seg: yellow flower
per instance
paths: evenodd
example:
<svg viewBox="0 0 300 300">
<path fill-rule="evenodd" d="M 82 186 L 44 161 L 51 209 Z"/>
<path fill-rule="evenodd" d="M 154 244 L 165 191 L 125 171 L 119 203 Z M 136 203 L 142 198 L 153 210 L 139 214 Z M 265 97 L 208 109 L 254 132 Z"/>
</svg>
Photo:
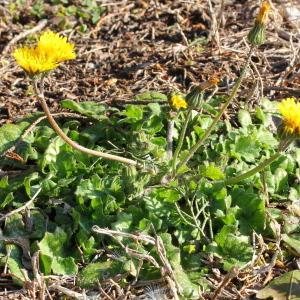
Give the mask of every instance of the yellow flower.
<svg viewBox="0 0 300 300">
<path fill-rule="evenodd" d="M 75 59 L 76 55 L 74 51 L 74 44 L 67 42 L 67 38 L 61 36 L 57 33 L 55 33 L 51 31 L 47 31 L 42 34 L 39 39 L 37 46 L 38 51 L 39 51 L 48 57 L 50 57 L 57 63 L 59 63 L 68 60 Z"/>
<path fill-rule="evenodd" d="M 37 48 L 22 47 L 17 49 L 13 52 L 13 56 L 16 60 L 19 65 L 27 72 L 29 76 L 33 76 L 43 72 L 49 71 L 57 67 L 57 63 L 39 51 L 38 52 Z"/>
<path fill-rule="evenodd" d="M 295 98 L 287 98 L 283 100 L 282 100 L 280 104 L 279 105 L 279 110 L 283 117 L 283 130 L 286 134 L 293 135 L 293 134 L 300 135 L 300 103 L 295 101 Z"/>
<path fill-rule="evenodd" d="M 268 1 L 264 1 L 260 9 L 257 17 L 256 20 L 259 24 L 265 24 L 267 20 L 268 14 L 270 10 L 270 5 Z"/>
<path fill-rule="evenodd" d="M 178 109 L 183 108 L 187 108 L 187 103 L 185 99 L 182 95 L 178 94 L 173 94 L 170 99 L 170 105 L 174 108 L 178 110 Z"/>
</svg>

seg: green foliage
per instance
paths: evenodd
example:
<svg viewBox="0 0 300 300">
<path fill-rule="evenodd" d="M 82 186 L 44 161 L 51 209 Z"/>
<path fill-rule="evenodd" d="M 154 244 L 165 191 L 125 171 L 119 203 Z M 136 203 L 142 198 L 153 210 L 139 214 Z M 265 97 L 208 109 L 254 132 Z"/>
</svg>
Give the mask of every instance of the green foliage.
<svg viewBox="0 0 300 300">
<path fill-rule="evenodd" d="M 229 271 L 234 267 L 241 267 L 251 260 L 253 254 L 253 250 L 249 242 L 249 237 L 238 234 L 237 228 L 231 225 L 225 225 L 215 237 L 214 242 L 208 247 L 209 251 L 220 257 L 222 259 L 224 270 Z"/>
<path fill-rule="evenodd" d="M 157 103 L 138 105 L 125 105 L 121 110 L 93 102 L 77 103 L 71 100 L 61 100 L 62 107 L 88 117 L 79 121 L 59 121 L 62 128 L 73 140 L 89 148 L 126 156 L 156 167 L 159 172 L 155 175 L 120 163 L 86 155 L 73 149 L 64 143 L 45 122 L 39 123 L 34 129 L 16 148 L 16 152 L 24 157 L 25 163 L 21 164 L 6 158 L 0 161 L 0 168 L 26 169 L 20 176 L 0 177 L 0 207 L 3 213 L 22 206 L 41 188 L 38 197 L 30 207 L 30 216 L 23 211 L 7 218 L 3 230 L 3 236 L 11 238 L 23 237 L 29 243 L 31 254 L 40 249 L 40 267 L 44 274 L 78 274 L 78 284 L 84 288 L 94 287 L 99 281 L 121 275 L 129 281 L 132 275 L 144 280 L 160 278 L 160 270 L 144 259 L 140 271 L 138 259 L 125 254 L 120 242 L 134 250 L 152 256 L 161 263 L 155 247 L 147 244 L 138 244 L 127 238 L 112 239 L 108 236 L 93 234 L 92 225 L 130 233 L 141 233 L 162 238 L 168 259 L 187 299 L 198 297 L 199 286 L 209 289 L 204 275 L 210 271 L 210 266 L 205 266 L 200 262 L 203 255 L 214 255 L 216 262 L 226 271 L 247 265 L 253 256 L 252 236 L 254 232 L 273 238 L 276 234 L 276 225 L 282 224 L 282 238 L 287 254 L 299 253 L 299 204 L 300 154 L 298 150 L 285 154 L 262 172 L 233 186 L 225 186 L 222 179 L 245 172 L 274 153 L 278 145 L 277 137 L 268 131 L 270 103 L 266 100 L 263 107 L 255 110 L 255 117 L 246 110 L 240 111 L 238 118 L 241 128 L 233 128 L 229 122 L 219 123 L 216 134 L 210 136 L 206 145 L 201 147 L 189 164 L 177 177 L 162 184 L 171 165 L 166 156 L 167 144 L 167 122 L 169 118 L 168 106 L 160 105 L 159 101 L 166 101 L 166 96 L 156 92 L 148 92 L 135 98 L 140 101 L 158 99 Z M 213 99 L 205 105 L 202 116 L 193 111 L 180 160 L 210 125 L 221 99 Z M 13 246 L 14 256 L 10 255 L 8 247 L 0 247 L 1 263 L 8 261 L 8 267 L 18 284 L 23 284 L 22 269 L 27 269 L 24 264 L 22 248 L 17 244 Z M 0 128 L 0 154 L 13 145 L 36 116 L 14 125 L 5 125 Z M 288 210 L 283 215 L 278 208 L 265 208 L 266 196 L 271 203 L 288 204 Z M 183 124 L 184 112 L 180 112 L 174 126 L 179 131 Z M 113 254 L 96 259 L 103 248 Z M 60 1 L 60 5 L 69 5 L 68 1 Z M 175 132 L 174 143 L 176 144 L 178 136 Z"/>
<path fill-rule="evenodd" d="M 67 274 L 69 275 L 77 273 L 78 269 L 73 257 L 68 256 L 69 243 L 68 234 L 57 226 L 55 232 L 53 233 L 46 232 L 42 240 L 38 243 L 38 247 L 41 252 L 41 260 L 43 269 L 45 274 L 49 274 L 51 270 L 56 274 L 63 275 Z M 72 253 L 74 257 L 74 250 L 73 249 Z"/>
</svg>

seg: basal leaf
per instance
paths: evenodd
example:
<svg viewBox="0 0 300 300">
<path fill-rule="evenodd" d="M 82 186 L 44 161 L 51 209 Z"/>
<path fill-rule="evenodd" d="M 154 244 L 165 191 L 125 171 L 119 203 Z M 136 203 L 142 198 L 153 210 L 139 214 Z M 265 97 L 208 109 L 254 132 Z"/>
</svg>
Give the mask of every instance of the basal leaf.
<svg viewBox="0 0 300 300">
<path fill-rule="evenodd" d="M 252 124 L 251 116 L 249 112 L 245 110 L 240 110 L 238 114 L 238 118 L 239 122 L 242 126 L 243 127 L 247 127 L 251 124 Z"/>
<path fill-rule="evenodd" d="M 135 96 L 134 95 L 134 99 L 139 101 L 148 100 L 163 101 L 167 101 L 168 99 L 168 97 L 166 95 L 156 91 L 147 91 L 145 92 L 144 92 Z"/>
<path fill-rule="evenodd" d="M 0 128 L 0 154 L 1 154 L 6 150 L 13 146 L 14 144 L 17 140 L 21 136 L 23 132 L 30 124 L 28 121 L 24 121 L 17 124 L 6 124 L 1 127 Z"/>
<path fill-rule="evenodd" d="M 96 119 L 101 119 L 107 109 L 106 105 L 101 104 L 96 102 L 87 101 L 78 103 L 72 100 L 67 99 L 60 101 L 60 103 L 63 108 L 66 108 L 84 115 L 92 117 Z"/>
<path fill-rule="evenodd" d="M 76 265 L 73 257 L 69 257 L 65 258 L 57 256 L 53 257 L 53 258 L 51 266 L 52 270 L 55 274 L 62 275 L 73 275 L 77 274 L 78 270 L 78 269 L 77 265 Z"/>
<path fill-rule="evenodd" d="M 286 234 L 282 234 L 282 239 L 286 244 L 292 248 L 299 254 L 300 254 L 300 239 L 296 239 L 291 237 Z"/>
<path fill-rule="evenodd" d="M 259 299 L 268 299 L 272 297 L 273 300 L 300 300 L 300 273 L 299 269 L 294 271 L 288 272 L 274 279 L 264 288 L 257 293 L 256 296 Z"/>
</svg>

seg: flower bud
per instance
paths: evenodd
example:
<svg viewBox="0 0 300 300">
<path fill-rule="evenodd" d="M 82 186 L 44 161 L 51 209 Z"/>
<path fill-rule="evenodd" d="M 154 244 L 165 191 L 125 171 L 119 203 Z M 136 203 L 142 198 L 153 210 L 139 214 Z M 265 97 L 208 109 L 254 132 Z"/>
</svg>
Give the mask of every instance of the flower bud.
<svg viewBox="0 0 300 300">
<path fill-rule="evenodd" d="M 202 88 L 198 85 L 196 87 L 195 85 L 187 95 L 186 98 L 188 105 L 189 108 L 192 109 L 199 109 L 202 103 L 203 97 L 203 92 Z"/>
<path fill-rule="evenodd" d="M 186 98 L 189 108 L 194 109 L 200 109 L 203 99 L 204 94 L 204 90 L 205 90 L 213 86 L 218 84 L 220 80 L 219 79 L 218 77 L 214 76 L 208 80 L 198 85 L 193 87 L 186 97 Z"/>
<path fill-rule="evenodd" d="M 266 25 L 268 14 L 270 9 L 270 5 L 268 1 L 265 1 L 262 5 L 259 12 L 254 25 L 252 29 L 250 31 L 248 35 L 248 39 L 250 43 L 254 46 L 258 46 L 263 44 L 265 41 L 265 37 Z"/>
</svg>

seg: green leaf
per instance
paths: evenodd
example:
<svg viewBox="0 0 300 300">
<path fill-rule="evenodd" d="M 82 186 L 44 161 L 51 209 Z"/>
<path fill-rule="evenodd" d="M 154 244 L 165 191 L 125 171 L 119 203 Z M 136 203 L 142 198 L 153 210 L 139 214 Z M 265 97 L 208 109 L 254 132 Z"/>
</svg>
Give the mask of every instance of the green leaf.
<svg viewBox="0 0 300 300">
<path fill-rule="evenodd" d="M 235 145 L 235 149 L 236 153 L 240 155 L 242 157 L 247 161 L 250 162 L 254 162 L 256 157 L 258 156 L 260 149 L 258 141 L 251 136 L 240 136 L 237 140 Z"/>
<path fill-rule="evenodd" d="M 215 241 L 208 247 L 209 252 L 213 253 L 222 258 L 223 262 L 223 266 L 225 271 L 230 271 L 234 266 L 242 267 L 252 259 L 253 251 L 248 236 L 240 235 L 238 233 L 235 226 L 229 225 L 225 225 L 221 230 L 215 237 Z"/>
<path fill-rule="evenodd" d="M 63 257 L 55 256 L 52 261 L 51 267 L 53 272 L 58 275 L 73 275 L 77 274 L 78 270 L 78 269 L 77 265 L 76 265 L 73 257 L 61 258 Z"/>
<path fill-rule="evenodd" d="M 14 200 L 14 196 L 12 192 L 10 193 L 8 193 L 1 204 L 0 205 L 0 209 L 3 209 L 4 208 Z"/>
<path fill-rule="evenodd" d="M 1 127 L 0 128 L 0 154 L 7 150 L 14 145 L 15 142 L 19 139 L 23 132 L 30 124 L 28 121 L 24 121 L 17 124 L 6 124 Z"/>
<path fill-rule="evenodd" d="M 128 232 L 130 228 L 132 221 L 132 214 L 128 214 L 123 212 L 118 214 L 117 221 L 112 224 L 112 229 L 123 232 Z"/>
<path fill-rule="evenodd" d="M 40 253 L 40 262 L 43 274 L 48 275 L 52 274 L 51 273 L 51 267 L 53 259 L 51 256 L 43 254 L 44 253 Z"/>
<path fill-rule="evenodd" d="M 50 266 L 51 264 L 51 269 L 55 274 L 64 275 L 72 275 L 77 273 L 78 269 L 76 265 L 73 257 L 67 257 L 68 248 L 70 240 L 66 232 L 61 229 L 62 228 L 57 227 L 54 233 L 46 232 L 44 237 L 38 244 L 38 246 L 41 251 L 41 261 L 43 265 L 44 271 L 49 273 Z"/>
<path fill-rule="evenodd" d="M 6 262 L 10 271 L 13 276 L 14 274 L 13 279 L 15 283 L 22 286 L 26 279 L 22 270 L 23 269 L 26 273 L 25 269 L 22 264 L 22 254 L 20 248 L 15 245 L 11 244 L 10 244 L 6 246 L 6 247 L 9 254 L 8 258 Z"/>
<path fill-rule="evenodd" d="M 266 116 L 261 107 L 258 106 L 256 109 L 256 110 L 255 114 L 257 119 L 258 119 L 264 124 L 266 121 Z"/>
<path fill-rule="evenodd" d="M 157 115 L 157 116 L 161 114 L 161 105 L 160 107 L 159 103 L 149 103 L 148 106 L 151 110 L 153 115 Z"/>
<path fill-rule="evenodd" d="M 201 171 L 201 175 L 202 175 L 209 178 L 213 180 L 220 180 L 225 178 L 224 173 L 217 167 L 212 163 L 207 166 L 203 166 L 203 167 Z"/>
<path fill-rule="evenodd" d="M 268 286 L 259 291 L 255 296 L 259 299 L 264 299 L 272 297 L 272 299 L 277 300 L 300 300 L 300 270 L 293 270 L 295 271 L 288 272 L 272 280 L 268 285 Z"/>
<path fill-rule="evenodd" d="M 199 286 L 198 286 L 191 281 L 188 276 L 185 272 L 181 264 L 180 249 L 172 245 L 172 238 L 170 234 L 165 233 L 160 235 L 164 244 L 167 254 L 167 256 L 171 264 L 176 279 L 180 286 L 182 287 L 184 296 L 188 299 L 198 299 L 199 295 Z"/>
<path fill-rule="evenodd" d="M 250 234 L 254 230 L 259 233 L 263 232 L 265 224 L 265 206 L 264 199 L 252 191 L 251 189 L 245 190 L 241 188 L 237 188 L 232 191 L 231 195 L 233 200 L 232 204 L 238 206 L 239 210 L 237 212 L 236 218 L 239 222 L 240 226 L 240 230 L 242 234 Z"/>
<path fill-rule="evenodd" d="M 168 99 L 168 97 L 166 95 L 156 91 L 148 91 L 144 92 L 135 96 L 134 95 L 134 100 L 142 101 L 145 100 L 150 100 L 163 101 L 167 101 Z"/>
<path fill-rule="evenodd" d="M 276 170 L 274 175 L 275 185 L 275 192 L 281 192 L 285 189 L 287 189 L 288 185 L 288 174 L 285 169 L 279 168 L 277 169 Z"/>
<path fill-rule="evenodd" d="M 133 119 L 135 121 L 141 120 L 143 117 L 143 109 L 141 107 L 134 105 L 126 105 L 126 110 L 122 113 L 130 119 Z"/>
<path fill-rule="evenodd" d="M 99 120 L 100 119 L 104 117 L 104 114 L 107 109 L 107 106 L 96 102 L 92 102 L 88 101 L 78 103 L 72 100 L 67 99 L 60 101 L 61 107 L 66 108 L 79 113 Z"/>
<path fill-rule="evenodd" d="M 49 255 L 51 257 L 60 256 L 64 256 L 65 254 L 64 247 L 65 245 L 69 239 L 67 233 L 61 229 L 62 228 L 57 227 L 54 233 L 46 232 L 44 237 L 38 244 L 39 247 L 43 254 Z"/>
<path fill-rule="evenodd" d="M 292 248 L 299 254 L 300 254 L 300 240 L 296 239 L 291 237 L 286 234 L 282 234 L 282 239 L 286 244 Z"/>
<path fill-rule="evenodd" d="M 81 270 L 78 276 L 78 283 L 81 288 L 91 288 L 96 285 L 99 281 L 102 281 L 108 278 L 112 278 L 116 275 L 124 272 L 122 268 L 123 263 L 119 261 L 108 261 L 104 262 L 96 263 L 91 263 Z"/>
<path fill-rule="evenodd" d="M 238 118 L 239 122 L 240 123 L 242 127 L 247 127 L 251 124 L 252 124 L 251 116 L 249 112 L 245 110 L 240 110 L 238 114 Z"/>
</svg>

